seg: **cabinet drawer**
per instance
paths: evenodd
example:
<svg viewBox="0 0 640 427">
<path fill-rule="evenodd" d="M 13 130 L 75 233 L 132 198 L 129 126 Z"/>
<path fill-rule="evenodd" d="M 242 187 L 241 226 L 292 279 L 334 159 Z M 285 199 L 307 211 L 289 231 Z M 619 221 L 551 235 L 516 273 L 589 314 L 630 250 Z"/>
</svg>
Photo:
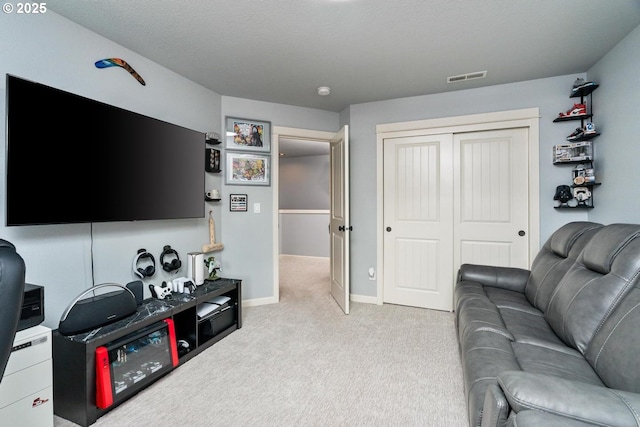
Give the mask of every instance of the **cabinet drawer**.
<svg viewBox="0 0 640 427">
<path fill-rule="evenodd" d="M 0 420 L 2 420 L 2 425 L 18 426 L 23 427 L 53 427 L 54 423 L 53 408 L 53 394 L 52 387 L 48 387 L 43 390 L 27 396 L 0 410 Z"/>
<path fill-rule="evenodd" d="M 5 375 L 0 385 L 0 408 L 4 408 L 9 405 L 34 393 L 52 386 L 52 364 L 50 359 L 9 375 Z"/>
<path fill-rule="evenodd" d="M 35 364 L 51 359 L 51 330 L 42 326 L 37 326 L 17 333 L 13 346 L 14 349 L 11 354 L 4 374 L 5 377 L 13 373 L 27 368 Z"/>
</svg>

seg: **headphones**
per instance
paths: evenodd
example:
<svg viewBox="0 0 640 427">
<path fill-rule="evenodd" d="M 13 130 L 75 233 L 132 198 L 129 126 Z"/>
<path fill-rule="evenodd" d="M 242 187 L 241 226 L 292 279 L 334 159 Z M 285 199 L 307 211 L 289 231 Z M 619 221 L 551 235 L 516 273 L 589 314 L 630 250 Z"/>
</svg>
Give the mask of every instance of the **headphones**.
<svg viewBox="0 0 640 427">
<path fill-rule="evenodd" d="M 145 249 L 139 249 L 133 261 L 133 271 L 135 275 L 142 279 L 146 277 L 152 277 L 155 273 L 155 265 L 156 265 L 154 256 Z M 137 267 L 138 262 L 148 258 L 152 264 L 142 268 Z"/>
<path fill-rule="evenodd" d="M 160 262 L 164 271 L 169 272 L 175 271 L 179 270 L 182 264 L 179 258 L 178 252 L 169 245 L 164 246 L 164 247 L 160 257 Z M 164 261 L 165 256 L 172 256 L 172 254 L 176 258 L 168 262 Z"/>
</svg>

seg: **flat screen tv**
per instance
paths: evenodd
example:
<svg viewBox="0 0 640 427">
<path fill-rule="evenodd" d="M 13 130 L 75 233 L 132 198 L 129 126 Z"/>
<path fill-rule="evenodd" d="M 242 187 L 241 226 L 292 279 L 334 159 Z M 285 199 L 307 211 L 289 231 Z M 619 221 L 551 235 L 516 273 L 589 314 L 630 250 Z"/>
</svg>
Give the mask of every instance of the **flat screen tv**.
<svg viewBox="0 0 640 427">
<path fill-rule="evenodd" d="M 7 74 L 6 81 L 7 144 L 6 167 L 6 222 L 8 226 L 48 224 L 195 218 L 204 217 L 204 168 L 205 134 Z"/>
</svg>

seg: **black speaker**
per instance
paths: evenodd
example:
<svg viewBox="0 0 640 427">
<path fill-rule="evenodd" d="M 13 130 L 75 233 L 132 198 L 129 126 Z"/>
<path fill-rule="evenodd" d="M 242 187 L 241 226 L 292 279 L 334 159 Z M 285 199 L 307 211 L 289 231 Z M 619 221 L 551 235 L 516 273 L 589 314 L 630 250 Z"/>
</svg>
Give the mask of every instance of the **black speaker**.
<svg viewBox="0 0 640 427">
<path fill-rule="evenodd" d="M 92 330 L 129 316 L 136 312 L 137 308 L 136 299 L 132 291 L 126 287 L 118 284 L 107 283 L 99 285 L 89 288 L 76 297 L 63 313 L 59 324 L 58 331 L 64 336 L 74 335 Z M 106 293 L 83 299 L 82 298 L 88 294 L 104 287 L 120 287 L 119 291 Z"/>
<path fill-rule="evenodd" d="M 131 290 L 135 297 L 136 303 L 138 306 L 142 304 L 144 298 L 143 297 L 143 282 L 139 280 L 128 283 L 126 286 L 129 290 Z"/>
</svg>

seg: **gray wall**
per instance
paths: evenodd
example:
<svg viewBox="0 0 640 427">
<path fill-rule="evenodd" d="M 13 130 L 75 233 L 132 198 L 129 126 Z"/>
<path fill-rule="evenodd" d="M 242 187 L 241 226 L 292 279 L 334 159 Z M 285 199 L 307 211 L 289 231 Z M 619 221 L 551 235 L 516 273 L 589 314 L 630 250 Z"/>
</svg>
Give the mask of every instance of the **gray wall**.
<svg viewBox="0 0 640 427">
<path fill-rule="evenodd" d="M 318 155 L 316 156 L 305 156 L 286 158 L 280 158 L 280 168 L 279 201 L 280 209 L 330 209 L 329 184 L 330 186 L 329 155 Z"/>
<path fill-rule="evenodd" d="M 274 264 L 278 255 L 273 253 L 276 245 L 274 233 L 274 195 L 273 174 L 271 187 L 224 185 L 223 190 L 224 197 L 231 192 L 248 193 L 248 212 L 242 213 L 229 212 L 227 208 L 222 210 L 222 237 L 225 248 L 222 255 L 223 276 L 243 279 L 243 299 L 256 300 L 273 297 L 273 284 Z M 223 96 L 222 101 L 222 121 L 227 116 L 240 117 L 270 121 L 273 126 L 278 126 L 325 131 L 338 131 L 339 114 L 326 111 Z M 274 141 L 272 141 L 272 152 L 271 159 L 274 165 L 279 161 Z M 261 203 L 261 214 L 253 213 L 253 203 Z"/>
<path fill-rule="evenodd" d="M 594 191 L 594 203 L 596 207 L 589 213 L 589 219 L 601 223 L 623 222 L 640 223 L 640 194 L 638 164 L 640 157 L 640 142 L 638 138 L 638 118 L 640 118 L 640 59 L 640 26 L 633 31 L 587 73 L 589 79 L 600 83 L 600 87 L 593 93 L 594 113 L 593 121 L 601 135 L 594 142 L 596 157 L 596 179 L 603 184 Z"/>
<path fill-rule="evenodd" d="M 324 257 L 329 257 L 329 242 L 328 225 L 330 221 L 329 213 L 320 213 L 316 211 L 330 209 L 330 162 L 329 155 L 315 155 L 316 156 L 280 157 L 279 180 L 280 233 L 280 253 L 290 255 Z M 296 212 L 282 212 L 282 210 L 296 210 Z"/>
<path fill-rule="evenodd" d="M 52 12 L 37 17 L 3 16 L 0 28 L 0 37 L 3 41 L 0 57 L 0 99 L 4 99 L 6 94 L 4 73 L 12 74 L 202 132 L 210 130 L 220 131 L 221 99 L 219 95 L 192 82 Z M 208 241 L 207 219 L 127 222 L 16 227 L 5 227 L 5 200 L 4 191 L 0 201 L 0 237 L 15 244 L 26 263 L 26 278 L 28 282 L 45 286 L 45 326 L 57 327 L 62 311 L 76 295 L 94 283 L 113 282 L 124 284 L 134 279 L 132 261 L 138 248 L 145 247 L 158 258 L 164 245 L 169 244 L 176 249 L 184 261 L 187 252 L 199 250 L 202 244 Z M 145 80 L 148 85 L 142 86 L 125 71 L 117 68 L 99 70 L 93 64 L 98 59 L 116 56 L 127 60 Z M 6 142 L 3 136 L 0 149 L 0 188 L 5 189 Z M 169 275 L 161 270 L 146 283 L 158 284 Z M 5 120 L 0 120 L 0 134 L 6 135 Z M 5 117 L 5 103 L 0 101 L 0 116 Z M 47 176 L 41 176 L 43 189 L 47 187 Z M 220 207 L 211 205 L 220 220 Z M 42 206 L 41 209 L 56 209 L 56 206 Z M 207 180 L 220 179 L 207 176 Z M 32 172 L 37 176 L 37 166 Z"/>
<path fill-rule="evenodd" d="M 322 257 L 329 258 L 330 252 L 328 226 L 330 222 L 330 217 L 329 213 L 310 212 L 300 212 L 293 213 L 280 213 L 279 217 L 280 235 L 280 254 L 301 256 Z"/>
</svg>

